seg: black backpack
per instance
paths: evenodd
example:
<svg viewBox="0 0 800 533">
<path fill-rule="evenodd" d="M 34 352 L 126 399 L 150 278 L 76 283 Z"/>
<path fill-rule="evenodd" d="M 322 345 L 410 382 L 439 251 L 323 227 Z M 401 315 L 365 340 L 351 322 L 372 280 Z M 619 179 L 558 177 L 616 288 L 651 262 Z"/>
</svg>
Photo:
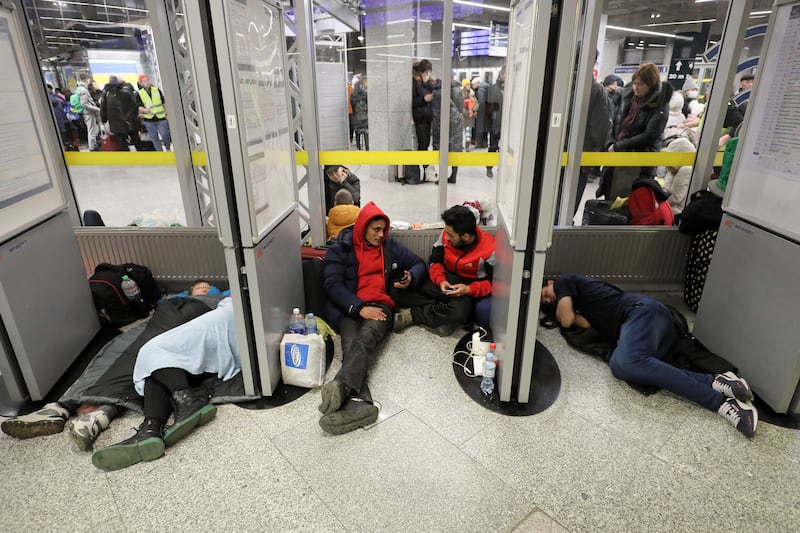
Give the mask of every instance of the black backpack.
<svg viewBox="0 0 800 533">
<path fill-rule="evenodd" d="M 113 265 L 106 263 L 101 263 L 96 267 L 93 275 L 88 279 L 94 302 L 101 324 L 116 327 L 125 325 L 147 316 L 156 303 L 161 297 L 161 292 L 149 268 L 132 263 L 127 263 L 120 265 Z M 122 278 L 126 275 L 137 283 L 142 293 L 142 300 L 134 301 L 127 299 L 122 288 Z"/>
</svg>

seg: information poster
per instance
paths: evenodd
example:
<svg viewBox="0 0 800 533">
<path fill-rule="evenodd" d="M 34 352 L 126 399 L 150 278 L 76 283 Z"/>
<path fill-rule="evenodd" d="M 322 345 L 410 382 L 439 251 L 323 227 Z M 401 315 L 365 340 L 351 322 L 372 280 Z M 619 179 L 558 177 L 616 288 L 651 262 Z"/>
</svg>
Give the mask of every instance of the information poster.
<svg viewBox="0 0 800 533">
<path fill-rule="evenodd" d="M 730 192 L 726 207 L 736 214 L 774 231 L 781 235 L 800 241 L 800 133 L 800 21 L 800 1 L 777 6 L 778 12 L 773 21 L 768 47 L 758 79 L 765 81 L 756 90 L 755 101 L 751 100 L 748 110 L 749 119 L 746 131 L 737 148 L 742 153 L 729 183 Z"/>
<path fill-rule="evenodd" d="M 279 9 L 262 0 L 236 0 L 229 3 L 234 75 L 238 91 L 237 122 L 246 159 L 247 184 L 253 240 L 257 243 L 269 229 L 279 222 L 283 215 L 294 206 L 296 191 L 291 123 L 286 95 L 287 77 L 284 68 L 283 52 L 285 47 L 281 30 L 283 23 Z"/>
<path fill-rule="evenodd" d="M 533 36 L 533 18 L 534 2 L 530 0 L 522 0 L 514 10 L 512 23 L 514 28 L 510 51 L 506 65 L 506 81 L 504 93 L 504 112 L 514 109 L 513 116 L 526 117 L 528 94 L 526 84 L 529 74 Z M 501 157 L 498 180 L 498 207 L 502 211 L 509 235 L 513 235 L 512 226 L 514 220 L 517 196 L 521 148 L 524 137 L 525 120 L 504 120 L 503 131 L 505 151 Z"/>
<path fill-rule="evenodd" d="M 7 18 L 0 16 L 0 64 L 5 75 L 0 90 L 0 97 L 6 104 L 0 116 L 0 144 L 3 148 L 3 156 L 0 160 L 0 210 L 1 210 L 53 187 L 43 155 L 43 151 L 36 128 L 28 96 L 33 88 L 24 86 L 16 56 Z"/>
</svg>

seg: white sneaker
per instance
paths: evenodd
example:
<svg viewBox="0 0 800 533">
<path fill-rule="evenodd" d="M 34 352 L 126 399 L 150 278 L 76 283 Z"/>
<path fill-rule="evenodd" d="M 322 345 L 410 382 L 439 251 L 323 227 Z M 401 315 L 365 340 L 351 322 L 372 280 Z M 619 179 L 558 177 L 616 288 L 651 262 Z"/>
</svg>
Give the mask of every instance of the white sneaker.
<svg viewBox="0 0 800 533">
<path fill-rule="evenodd" d="M 437 172 L 434 166 L 430 165 L 425 168 L 425 181 L 435 181 L 438 176 Z"/>
<path fill-rule="evenodd" d="M 94 442 L 101 432 L 108 427 L 109 423 L 107 415 L 101 411 L 93 411 L 93 412 L 81 414 L 80 416 L 70 422 L 68 426 L 71 436 L 80 450 L 85 451 L 92 451 Z"/>
<path fill-rule="evenodd" d="M 4 433 L 15 438 L 22 439 L 55 434 L 63 431 L 64 425 L 69 415 L 68 411 L 56 403 L 49 403 L 39 410 L 27 415 L 18 416 L 2 422 L 0 427 Z"/>
</svg>

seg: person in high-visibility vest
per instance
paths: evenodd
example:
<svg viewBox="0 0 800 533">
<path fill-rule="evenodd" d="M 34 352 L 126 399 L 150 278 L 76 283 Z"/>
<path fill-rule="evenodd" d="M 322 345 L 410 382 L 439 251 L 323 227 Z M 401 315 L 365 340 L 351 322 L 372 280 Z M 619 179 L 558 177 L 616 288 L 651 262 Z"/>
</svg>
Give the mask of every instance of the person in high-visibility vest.
<svg viewBox="0 0 800 533">
<path fill-rule="evenodd" d="M 170 150 L 171 142 L 171 138 L 169 126 L 164 105 L 164 96 L 160 89 L 152 85 L 148 76 L 142 73 L 139 77 L 139 89 L 137 93 L 137 100 L 139 107 L 139 116 L 148 133 L 150 140 L 157 151 Z"/>
</svg>

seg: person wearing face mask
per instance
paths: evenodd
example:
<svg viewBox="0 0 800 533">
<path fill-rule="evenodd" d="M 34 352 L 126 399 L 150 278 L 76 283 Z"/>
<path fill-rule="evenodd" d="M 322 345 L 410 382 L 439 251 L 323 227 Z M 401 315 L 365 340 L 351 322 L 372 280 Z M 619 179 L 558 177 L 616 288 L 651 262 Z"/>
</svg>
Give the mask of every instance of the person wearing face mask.
<svg viewBox="0 0 800 533">
<path fill-rule="evenodd" d="M 693 115 L 697 116 L 702 111 L 702 107 L 698 108 L 699 106 L 703 106 L 697 100 L 699 92 L 697 84 L 693 78 L 688 77 L 685 82 L 682 88 L 682 92 L 684 97 L 684 102 L 682 112 L 685 116 Z"/>
</svg>

